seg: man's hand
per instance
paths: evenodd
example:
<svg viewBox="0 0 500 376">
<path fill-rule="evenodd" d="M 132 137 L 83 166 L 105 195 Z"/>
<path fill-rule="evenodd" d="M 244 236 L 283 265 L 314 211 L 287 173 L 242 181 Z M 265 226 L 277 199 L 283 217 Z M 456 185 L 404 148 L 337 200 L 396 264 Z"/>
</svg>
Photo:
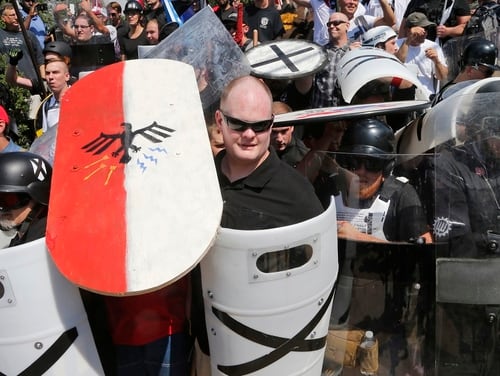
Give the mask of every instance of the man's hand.
<svg viewBox="0 0 500 376">
<path fill-rule="evenodd" d="M 439 62 L 438 54 L 437 53 L 436 49 L 432 48 L 429 48 L 425 50 L 425 56 L 430 59 L 435 63 Z"/>
<path fill-rule="evenodd" d="M 79 5 L 81 9 L 88 13 L 91 12 L 92 12 L 92 8 L 91 4 L 89 0 L 82 0 Z"/>
<path fill-rule="evenodd" d="M 22 59 L 23 55 L 23 54 L 22 50 L 18 48 L 14 48 L 9 51 L 9 64 L 13 66 L 17 66 L 18 62 Z"/>
<path fill-rule="evenodd" d="M 30 8 L 28 15 L 31 17 L 33 17 L 37 15 L 37 7 L 39 4 L 38 2 L 34 2 Z"/>
<path fill-rule="evenodd" d="M 408 44 L 411 45 L 416 45 L 421 44 L 424 40 L 426 35 L 426 31 L 423 27 L 415 26 L 410 29 L 408 33 L 407 40 Z"/>
</svg>

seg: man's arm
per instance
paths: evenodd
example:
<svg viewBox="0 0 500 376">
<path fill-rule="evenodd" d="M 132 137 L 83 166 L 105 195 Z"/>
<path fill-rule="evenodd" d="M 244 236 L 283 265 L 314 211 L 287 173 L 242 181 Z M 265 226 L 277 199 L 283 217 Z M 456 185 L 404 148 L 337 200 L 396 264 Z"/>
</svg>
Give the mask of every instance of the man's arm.
<svg viewBox="0 0 500 376">
<path fill-rule="evenodd" d="M 25 29 L 29 29 L 32 18 L 36 16 L 37 15 L 37 11 L 36 8 L 39 3 L 38 2 L 34 2 L 30 8 L 29 11 L 26 16 L 23 20 L 24 27 Z"/>
<path fill-rule="evenodd" d="M 434 71 L 435 77 L 439 80 L 443 80 L 447 78 L 448 72 L 448 68 L 440 58 L 437 49 L 433 48 L 428 48 L 425 52 L 426 57 L 432 60 L 434 64 Z"/>
<path fill-rule="evenodd" d="M 408 35 L 398 50 L 395 55 L 402 63 L 405 63 L 408 52 L 408 49 L 410 45 L 414 44 L 414 42 L 422 37 L 425 33 L 426 32 L 424 28 L 418 26 L 414 26 L 416 27 L 413 27 L 409 30 Z"/>
<path fill-rule="evenodd" d="M 453 27 L 449 27 L 442 25 L 437 26 L 437 36 L 440 38 L 461 36 L 462 35 L 464 30 L 467 23 L 471 17 L 470 15 L 468 16 L 457 16 L 457 25 Z"/>
<path fill-rule="evenodd" d="M 312 8 L 311 1 L 312 0 L 294 0 L 292 1 L 298 5 L 303 6 L 310 9 Z"/>
<path fill-rule="evenodd" d="M 96 29 L 100 32 L 105 35 L 109 35 L 109 30 L 104 24 L 99 17 L 96 16 L 92 10 L 92 8 L 89 0 L 82 0 L 80 4 L 81 9 L 83 9 L 92 20 L 94 24 Z"/>
<path fill-rule="evenodd" d="M 11 86 L 16 86 L 24 88 L 31 90 L 33 86 L 32 81 L 29 79 L 24 77 L 20 77 L 17 72 L 17 66 L 18 62 L 23 56 L 22 51 L 18 49 L 9 51 L 9 63 L 7 64 L 7 68 L 5 74 L 5 78 L 7 83 Z"/>
<path fill-rule="evenodd" d="M 390 27 L 394 27 L 393 26 L 396 22 L 396 20 L 394 12 L 392 8 L 389 4 L 387 0 L 379 0 L 383 13 L 383 17 L 377 18 L 374 24 L 374 26 L 381 26 L 386 25 Z"/>
</svg>

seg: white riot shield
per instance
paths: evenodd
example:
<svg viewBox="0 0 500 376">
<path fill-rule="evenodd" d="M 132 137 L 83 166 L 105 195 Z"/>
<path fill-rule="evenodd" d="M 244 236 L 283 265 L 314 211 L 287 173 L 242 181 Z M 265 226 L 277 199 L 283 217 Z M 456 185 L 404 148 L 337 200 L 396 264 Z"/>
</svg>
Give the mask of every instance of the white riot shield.
<svg viewBox="0 0 500 376">
<path fill-rule="evenodd" d="M 396 132 L 395 136 L 399 163 L 410 160 L 420 155 L 427 153 L 445 142 L 452 141 L 456 144 L 463 143 L 464 131 L 460 118 L 461 114 L 468 111 L 470 107 L 470 103 L 476 92 L 486 85 L 500 81 L 500 77 L 491 77 L 480 80 L 457 91 L 433 107 L 421 117 Z M 485 105 L 485 112 L 494 110 Z M 494 96 L 498 94 L 490 94 L 490 96 Z M 487 93 L 482 95 L 486 97 Z"/>
<path fill-rule="evenodd" d="M 311 375 L 320 376 L 335 284 L 338 271 L 336 209 L 333 201 L 327 211 L 316 217 L 301 223 L 284 227 L 266 230 L 246 231 L 221 229 L 215 244 L 201 263 L 201 269 L 205 311 L 211 356 L 212 375 Z M 297 254 L 307 255 L 297 267 Z"/>
<path fill-rule="evenodd" d="M 46 250 L 45 238 L 19 246 L 0 250 L 0 375 L 100 375 L 104 374 L 98 355 L 78 289 L 67 281 L 56 269 Z"/>
<path fill-rule="evenodd" d="M 415 73 L 410 70 L 393 55 L 379 48 L 363 47 L 347 52 L 338 63 L 339 68 L 339 72 L 338 80 L 344 100 L 349 104 L 358 91 L 366 84 L 377 79 L 391 79 L 395 77 L 409 81 L 416 86 L 415 100 L 427 100 L 423 86 L 418 79 Z"/>
</svg>

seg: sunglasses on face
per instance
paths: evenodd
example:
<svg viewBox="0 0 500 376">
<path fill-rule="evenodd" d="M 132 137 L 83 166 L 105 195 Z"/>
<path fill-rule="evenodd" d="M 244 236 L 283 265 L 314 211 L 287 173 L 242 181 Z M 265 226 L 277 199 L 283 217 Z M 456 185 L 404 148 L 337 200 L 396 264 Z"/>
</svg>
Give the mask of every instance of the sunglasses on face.
<svg viewBox="0 0 500 376">
<path fill-rule="evenodd" d="M 274 121 L 274 115 L 269 119 L 261 121 L 253 122 L 248 122 L 235 118 L 229 116 L 225 114 L 221 111 L 221 115 L 222 114 L 228 127 L 233 130 L 238 132 L 242 132 L 249 128 L 253 130 L 256 133 L 260 133 L 268 130 L 272 125 Z"/>
<path fill-rule="evenodd" d="M 342 24 L 347 23 L 346 21 L 338 20 L 333 20 L 335 21 L 330 21 L 326 23 L 327 27 L 331 27 L 334 26 L 336 27 Z"/>
<path fill-rule="evenodd" d="M 359 170 L 363 166 L 369 172 L 379 172 L 383 170 L 386 164 L 385 160 L 373 158 L 363 157 L 359 157 L 343 156 L 338 159 L 338 163 L 343 167 L 349 170 L 354 171 Z"/>
<path fill-rule="evenodd" d="M 5 212 L 21 208 L 27 206 L 31 199 L 29 195 L 21 193 L 0 193 L 0 212 Z"/>
</svg>

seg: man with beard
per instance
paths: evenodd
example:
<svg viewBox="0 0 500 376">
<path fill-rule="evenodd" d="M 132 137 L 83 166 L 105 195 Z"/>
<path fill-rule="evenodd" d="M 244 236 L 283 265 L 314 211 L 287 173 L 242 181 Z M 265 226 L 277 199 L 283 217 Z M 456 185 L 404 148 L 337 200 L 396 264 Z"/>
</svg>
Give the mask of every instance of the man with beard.
<svg viewBox="0 0 500 376">
<path fill-rule="evenodd" d="M 395 159 L 395 139 L 392 129 L 382 121 L 372 118 L 358 120 L 347 127 L 344 133 L 336 160 L 340 166 L 354 173 L 358 177 L 359 190 L 356 198 L 352 198 L 352 189 L 348 205 L 342 198 L 342 192 L 330 182 L 330 186 L 323 190 L 323 194 L 332 195 L 336 197 L 338 228 L 339 237 L 353 240 L 378 242 L 385 241 L 408 241 L 424 236 L 427 240 L 431 240 L 430 234 L 427 228 L 426 219 L 420 200 L 415 190 L 405 178 L 396 177 L 391 174 Z M 321 202 L 328 202 L 323 197 Z"/>
<path fill-rule="evenodd" d="M 0 153 L 0 228 L 4 231 L 16 230 L 16 234 L 8 246 L 16 246 L 44 237 L 45 235 L 52 169 L 49 163 L 41 157 L 35 154 L 27 152 Z"/>
<path fill-rule="evenodd" d="M 41 84 L 38 80 L 37 74 L 35 69 L 38 69 L 42 79 L 44 76 L 44 64 L 42 50 L 38 41 L 35 36 L 31 31 L 27 30 L 26 34 L 29 40 L 26 42 L 20 30 L 20 25 L 14 8 L 11 3 L 5 3 L 0 9 L 1 19 L 5 25 L 3 29 L 0 29 L 0 54 L 8 54 L 13 50 L 17 50 L 22 52 L 15 61 L 14 64 L 22 75 L 28 78 L 34 83 L 31 90 L 32 94 L 36 94 L 40 89 Z M 29 49 L 27 43 L 29 43 L 33 51 L 35 62 L 30 59 Z"/>
<path fill-rule="evenodd" d="M 415 325 L 403 315 L 407 284 L 399 284 L 402 272 L 406 279 L 411 278 L 412 265 L 401 264 L 399 257 L 380 253 L 381 248 L 374 248 L 370 243 L 408 242 L 415 241 L 421 237 L 427 241 L 431 241 L 424 211 L 415 189 L 408 183 L 408 179 L 392 175 L 395 158 L 395 139 L 392 129 L 385 123 L 374 118 L 359 119 L 346 127 L 335 161 L 341 166 L 356 175 L 357 179 L 346 182 L 346 174 L 337 174 L 324 182 L 325 186 L 316 190 L 324 205 L 334 196 L 337 213 L 337 229 L 339 239 L 349 240 L 344 250 L 339 245 L 339 253 L 346 255 L 340 268 L 339 279 L 330 322 L 334 327 L 339 324 L 375 331 L 381 353 L 379 358 L 380 374 L 387 374 L 399 365 L 407 371 L 415 364 L 408 364 L 399 354 L 407 354 L 412 350 L 411 341 L 405 340 Z M 391 271 L 383 267 L 385 263 L 391 264 Z M 350 252 L 351 247 L 355 247 L 356 252 Z M 352 189 L 353 183 L 359 186 Z"/>
</svg>

